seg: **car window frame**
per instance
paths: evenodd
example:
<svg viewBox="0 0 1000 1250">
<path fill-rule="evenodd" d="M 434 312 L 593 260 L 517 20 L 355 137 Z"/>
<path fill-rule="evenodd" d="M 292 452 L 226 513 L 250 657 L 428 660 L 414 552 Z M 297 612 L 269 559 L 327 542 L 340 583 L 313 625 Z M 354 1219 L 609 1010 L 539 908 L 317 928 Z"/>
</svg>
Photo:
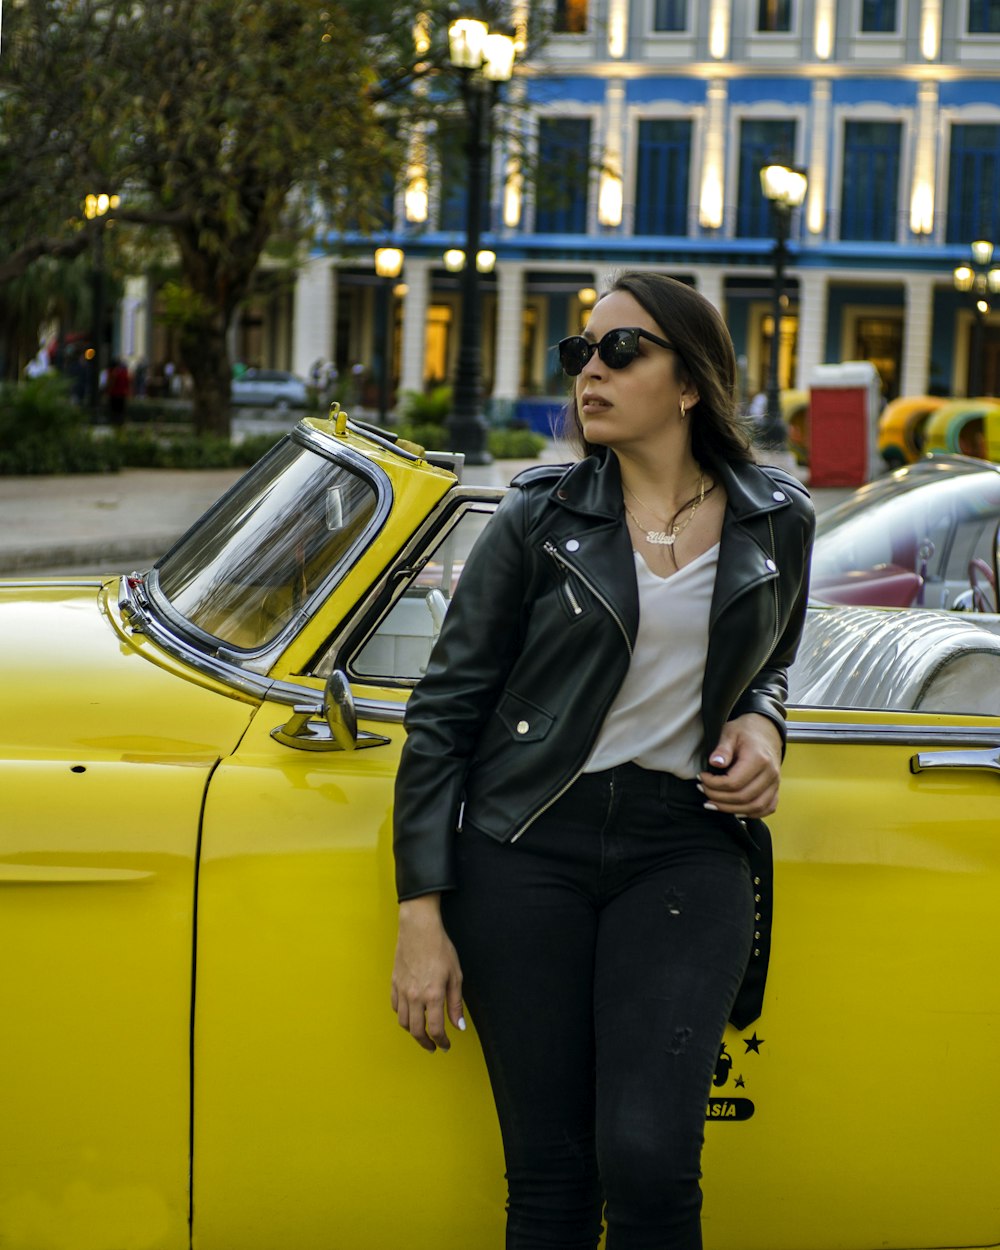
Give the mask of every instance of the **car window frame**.
<svg viewBox="0 0 1000 1250">
<path fill-rule="evenodd" d="M 428 559 L 468 513 L 493 514 L 506 491 L 501 488 L 458 485 L 446 494 L 411 537 L 389 569 L 334 634 L 323 643 L 303 669 L 303 675 L 326 680 L 336 670 L 344 671 L 351 682 L 362 686 L 407 691 L 415 687 L 419 679 L 358 672 L 353 669 L 352 663 L 409 588 L 415 583 Z M 388 704 L 389 708 L 402 707 L 397 704 Z"/>
</svg>

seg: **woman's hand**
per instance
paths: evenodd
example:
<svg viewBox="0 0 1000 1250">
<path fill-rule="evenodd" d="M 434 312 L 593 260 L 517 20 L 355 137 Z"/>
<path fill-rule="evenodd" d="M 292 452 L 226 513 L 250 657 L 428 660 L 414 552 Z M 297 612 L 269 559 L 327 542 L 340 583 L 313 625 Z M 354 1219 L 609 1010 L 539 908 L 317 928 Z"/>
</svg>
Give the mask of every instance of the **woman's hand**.
<svg viewBox="0 0 1000 1250">
<path fill-rule="evenodd" d="M 702 772 L 699 777 L 699 787 L 705 795 L 707 808 L 746 817 L 765 817 L 776 810 L 778 795 L 782 742 L 778 727 L 767 717 L 754 712 L 730 720 L 724 727 L 718 744 L 710 755 L 710 764 L 725 771 L 721 773 Z"/>
<path fill-rule="evenodd" d="M 465 1029 L 461 992 L 462 974 L 456 950 L 447 935 L 441 919 L 439 894 L 429 894 L 405 901 L 399 906 L 399 931 L 392 978 L 391 1002 L 401 1027 L 407 1030 L 422 1048 L 432 1052 L 439 1048 L 447 1052 L 451 1045 L 446 1030 L 446 1016 L 460 1031 Z"/>
</svg>

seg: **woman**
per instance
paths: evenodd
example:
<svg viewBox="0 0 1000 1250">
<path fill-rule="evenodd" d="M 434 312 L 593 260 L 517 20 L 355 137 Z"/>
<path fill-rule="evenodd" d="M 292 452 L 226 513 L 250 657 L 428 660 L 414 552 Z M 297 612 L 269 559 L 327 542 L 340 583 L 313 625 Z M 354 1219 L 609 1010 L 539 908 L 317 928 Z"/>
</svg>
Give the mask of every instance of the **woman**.
<svg viewBox="0 0 1000 1250">
<path fill-rule="evenodd" d="M 655 274 L 625 273 L 595 305 L 585 333 L 559 343 L 561 363 L 575 382 L 574 422 L 586 457 L 571 467 L 539 467 L 519 476 L 470 557 L 425 677 L 411 697 L 396 795 L 395 834 L 400 923 L 391 999 L 400 1023 L 426 1050 L 449 1049 L 446 1020 L 463 1030 L 463 989 L 483 1045 L 501 1125 L 509 1184 L 507 1250 L 594 1250 L 606 1217 L 608 1250 L 700 1247 L 700 1158 L 706 1102 L 723 1032 L 748 966 L 761 971 L 764 874 L 748 861 L 763 862 L 769 846 L 760 818 L 776 810 L 787 676 L 803 624 L 814 515 L 794 477 L 755 465 L 735 412 L 736 363 L 728 330 L 711 304 L 682 283 Z"/>
</svg>

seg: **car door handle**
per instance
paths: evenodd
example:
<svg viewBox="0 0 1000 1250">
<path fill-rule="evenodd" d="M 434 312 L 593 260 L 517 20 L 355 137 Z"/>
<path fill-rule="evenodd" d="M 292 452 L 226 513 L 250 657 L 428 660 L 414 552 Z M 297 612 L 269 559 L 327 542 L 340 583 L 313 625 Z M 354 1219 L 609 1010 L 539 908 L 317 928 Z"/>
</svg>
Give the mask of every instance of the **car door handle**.
<svg viewBox="0 0 1000 1250">
<path fill-rule="evenodd" d="M 985 770 L 1000 773 L 1000 747 L 992 747 L 984 749 L 922 752 L 910 757 L 910 771 L 915 774 L 925 771 L 942 769 Z"/>
</svg>

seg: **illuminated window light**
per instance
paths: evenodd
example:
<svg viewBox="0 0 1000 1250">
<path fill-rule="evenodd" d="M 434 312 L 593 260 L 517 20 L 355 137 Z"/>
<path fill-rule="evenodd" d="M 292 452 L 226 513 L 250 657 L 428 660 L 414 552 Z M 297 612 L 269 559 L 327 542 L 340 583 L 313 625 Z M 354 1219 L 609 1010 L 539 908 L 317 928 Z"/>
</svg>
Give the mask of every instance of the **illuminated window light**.
<svg viewBox="0 0 1000 1250">
<path fill-rule="evenodd" d="M 623 182 L 619 175 L 605 171 L 601 175 L 598 200 L 598 219 L 600 224 L 605 226 L 614 227 L 621 224 L 623 212 Z"/>
</svg>

